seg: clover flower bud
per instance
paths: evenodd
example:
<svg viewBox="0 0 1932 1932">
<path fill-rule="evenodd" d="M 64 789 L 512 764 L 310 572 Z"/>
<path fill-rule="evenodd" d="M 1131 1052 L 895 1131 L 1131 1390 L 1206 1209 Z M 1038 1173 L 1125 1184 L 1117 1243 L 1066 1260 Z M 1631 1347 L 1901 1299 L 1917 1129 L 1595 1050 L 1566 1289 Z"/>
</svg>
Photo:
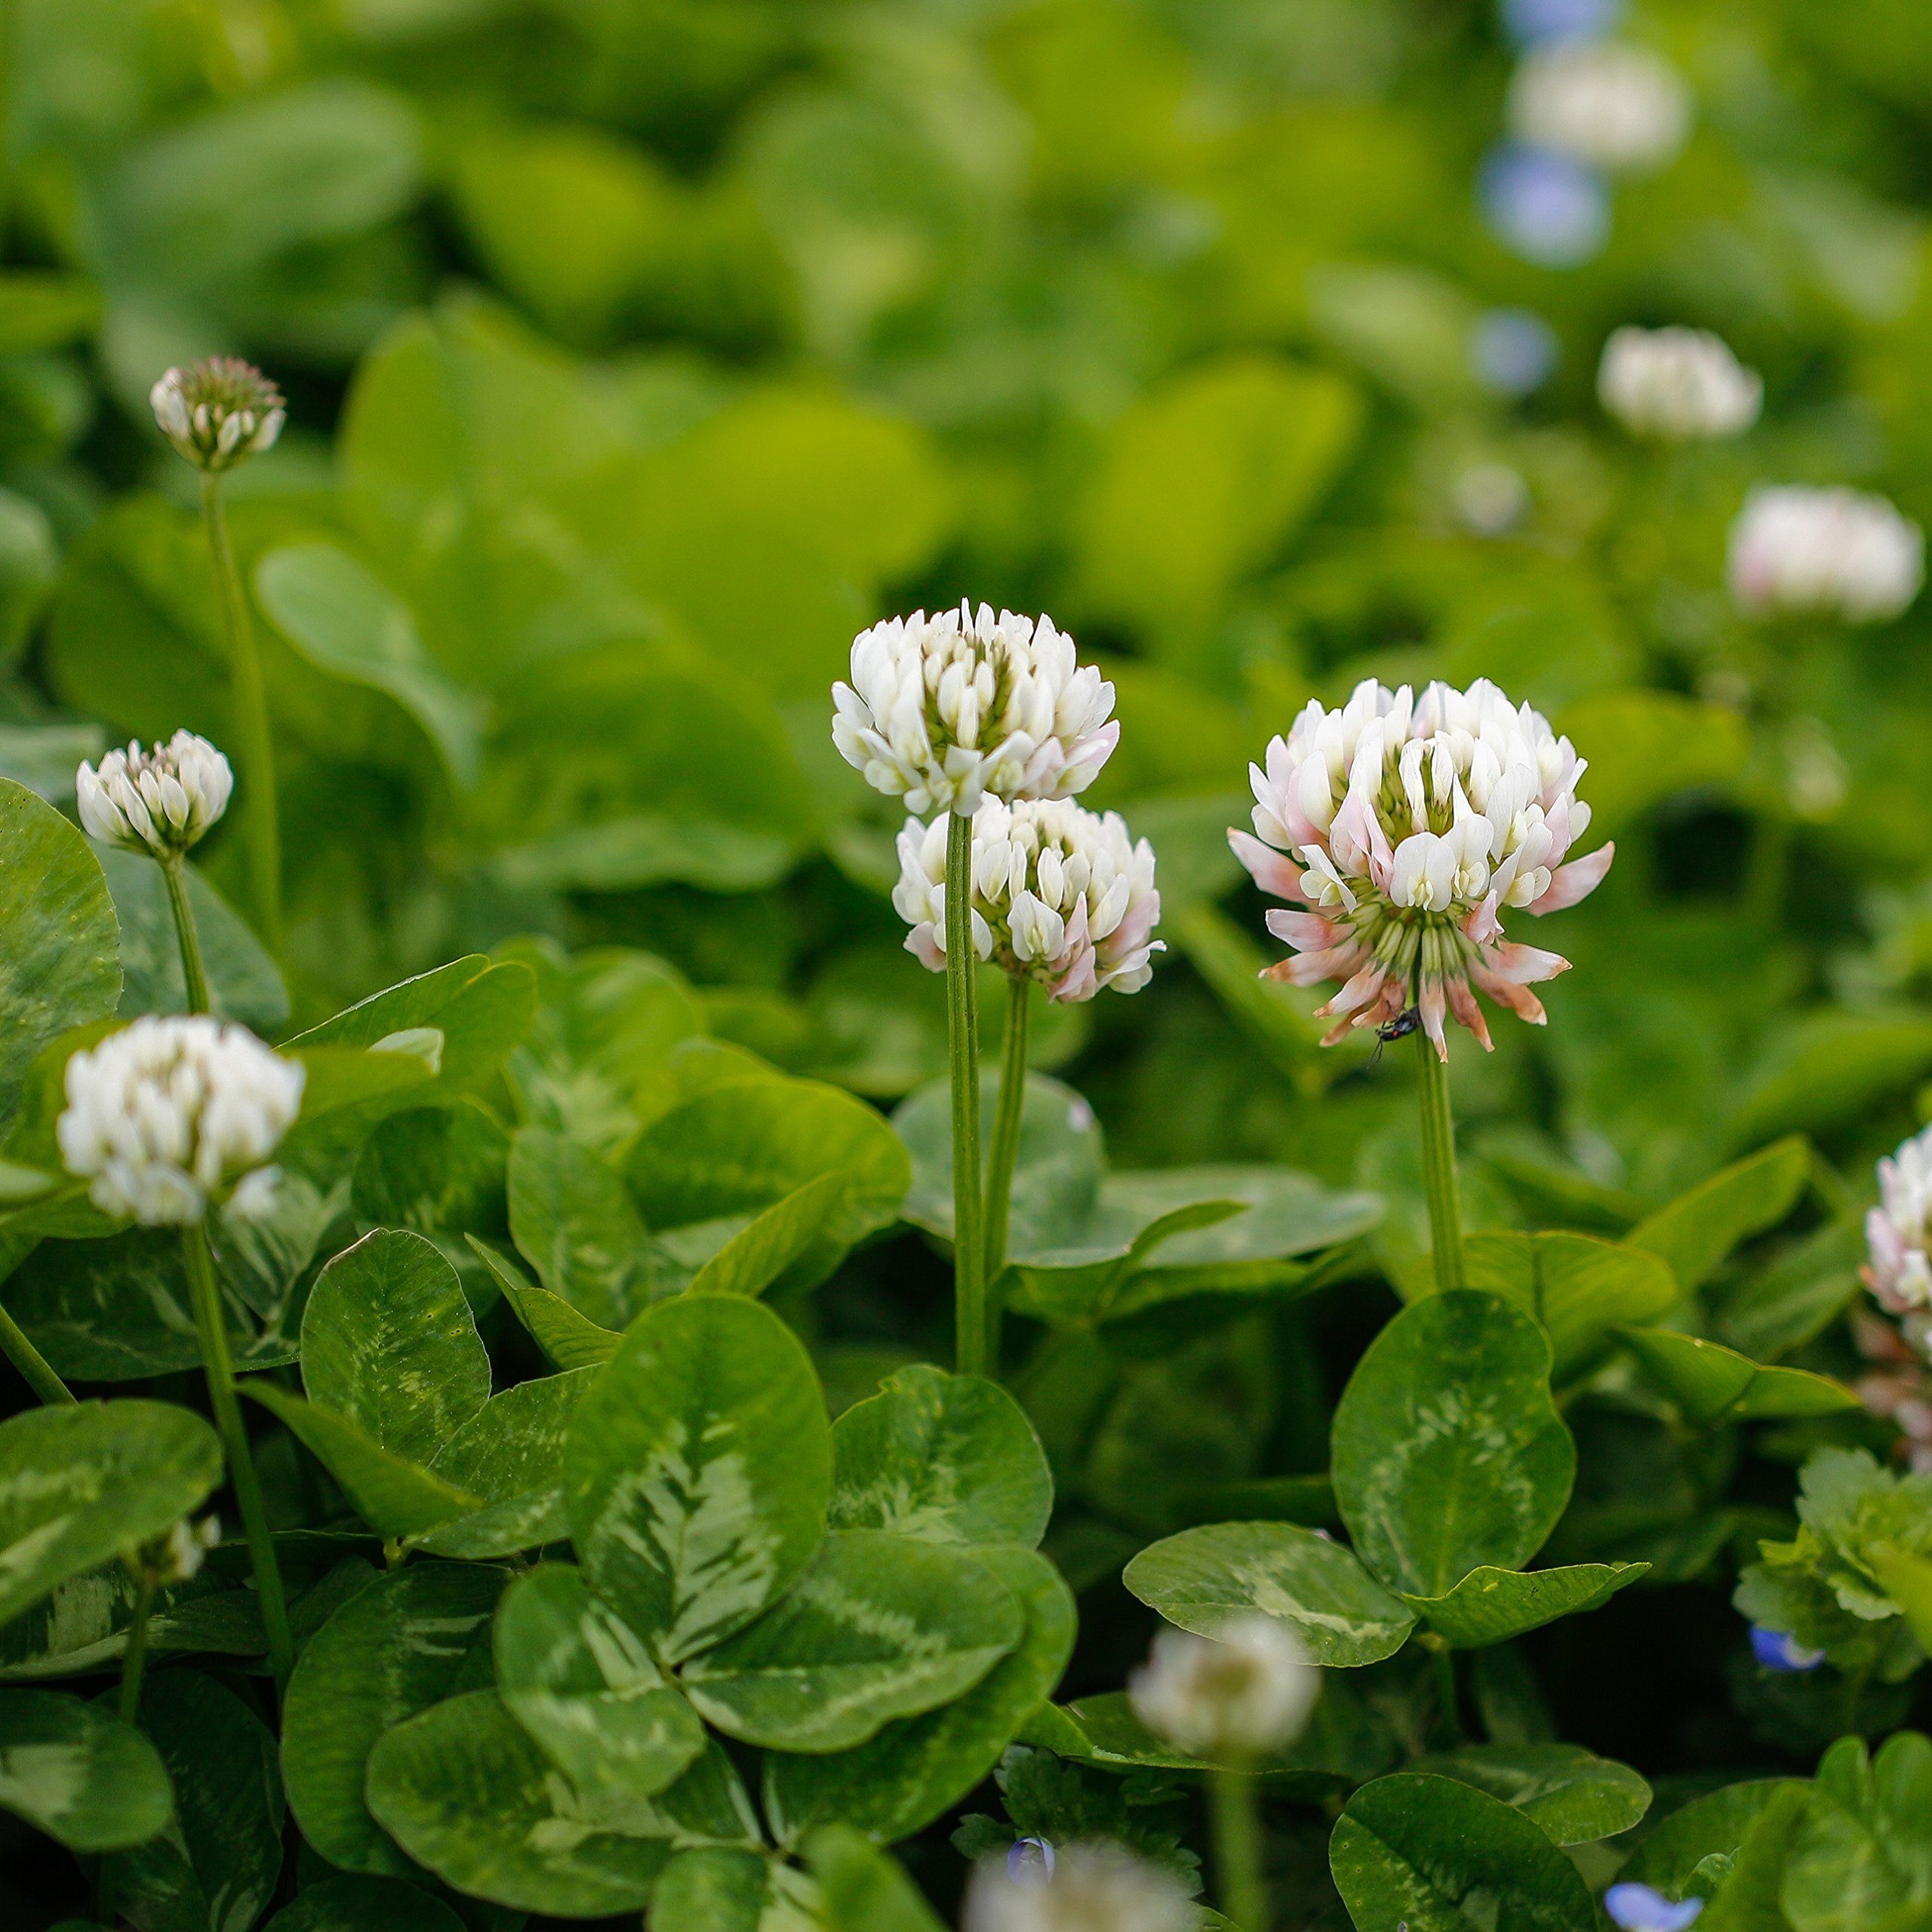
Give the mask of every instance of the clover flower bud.
<svg viewBox="0 0 1932 1932">
<path fill-rule="evenodd" d="M 1531 706 L 1517 707 L 1485 679 L 1462 691 L 1433 683 L 1420 696 L 1364 680 L 1339 711 L 1311 700 L 1286 737 L 1270 743 L 1265 768 L 1251 767 L 1254 834 L 1231 829 L 1230 843 L 1261 889 L 1295 906 L 1268 914 L 1269 930 L 1296 951 L 1267 974 L 1300 986 L 1342 982 L 1320 1014 L 1336 1021 L 1324 1043 L 1336 1043 L 1352 1028 L 1387 1025 L 1414 1008 L 1440 1057 L 1447 1059 L 1444 1016 L 1451 1014 L 1488 1049 L 1492 1043 L 1474 989 L 1537 1025 L 1547 1017 L 1528 986 L 1568 969 L 1561 956 L 1506 940 L 1502 915 L 1514 908 L 1539 915 L 1575 905 L 1599 884 L 1614 856 L 1611 844 L 1578 860 L 1567 856 L 1589 826 L 1590 807 L 1576 795 L 1586 764 Z"/>
<path fill-rule="evenodd" d="M 1806 1673 L 1817 1669 L 1825 1660 L 1824 1651 L 1801 1644 L 1792 1634 L 1754 1624 L 1751 1629 L 1750 1640 L 1754 1657 L 1762 1666 L 1780 1674 Z"/>
<path fill-rule="evenodd" d="M 841 755 L 882 793 L 900 798 L 915 817 L 943 809 L 970 817 L 987 795 L 1007 801 L 1064 798 L 1086 788 L 1118 742 L 1119 724 L 1110 719 L 1115 690 L 1094 668 L 1077 664 L 1074 643 L 1046 617 L 1035 620 L 965 605 L 929 618 L 923 611 L 876 625 L 854 641 L 850 682 L 834 685 L 833 742 Z"/>
<path fill-rule="evenodd" d="M 1887 621 L 1900 615 L 1915 599 L 1924 578 L 1924 532 L 1882 497 L 1845 489 L 1760 485 L 1751 491 L 1730 531 L 1727 572 L 1734 596 L 1748 614 L 1764 618 L 1788 614 L 1825 614 L 1857 624 Z"/>
<path fill-rule="evenodd" d="M 1763 386 L 1761 377 L 1743 366 L 1722 339 L 1712 332 L 1681 328 L 1650 330 L 1627 325 L 1614 331 L 1606 343 L 1598 374 L 1598 396 L 1604 409 L 1633 435 L 1675 441 L 1738 435 L 1755 423 L 1762 407 Z"/>
<path fill-rule="evenodd" d="M 1068 1845 L 1060 1850 L 1044 1883 L 1037 1867 L 1009 1877 L 1007 1860 L 987 1860 L 977 1868 L 968 1887 L 962 1924 L 965 1932 L 1192 1932 L 1195 1915 L 1186 1894 L 1174 1878 L 1112 1842 L 1097 1841 Z"/>
<path fill-rule="evenodd" d="M 1067 801 L 1005 802 L 988 797 L 972 818 L 973 939 L 980 958 L 1046 987 L 1056 1001 L 1084 1002 L 1107 987 L 1124 993 L 1139 990 L 1151 977 L 1152 955 L 1165 946 L 1151 936 L 1161 912 L 1152 848 L 1145 838 L 1135 844 L 1118 814 L 1097 814 Z M 912 928 L 906 946 L 933 971 L 944 970 L 946 821 L 943 816 L 927 824 L 910 817 L 898 838 L 902 876 L 892 895 L 895 907 Z"/>
<path fill-rule="evenodd" d="M 1903 1315 L 1932 1306 L 1932 1263 L 1928 1263 L 1927 1221 L 1932 1216 L 1932 1127 L 1900 1144 L 1893 1155 L 1879 1159 L 1876 1171 L 1881 1201 L 1867 1212 L 1865 1226 L 1869 1259 L 1860 1271 L 1864 1283 L 1889 1313 Z"/>
<path fill-rule="evenodd" d="M 221 1531 L 219 1517 L 212 1514 L 195 1524 L 186 1517 L 178 1519 L 166 1534 L 140 1546 L 125 1560 L 138 1579 L 163 1588 L 189 1581 L 199 1573 L 207 1552 L 219 1545 Z"/>
<path fill-rule="evenodd" d="M 1679 72 L 1666 58 L 1646 48 L 1620 42 L 1565 41 L 1537 45 L 1525 55 L 1512 79 L 1509 97 L 1509 123 L 1515 137 L 1531 146 L 1563 154 L 1611 171 L 1642 171 L 1659 168 L 1676 155 L 1688 136 L 1691 121 L 1692 98 Z"/>
<path fill-rule="evenodd" d="M 253 365 L 237 358 L 217 355 L 186 367 L 171 368 L 152 386 L 149 398 L 158 426 L 178 453 L 205 472 L 221 472 L 273 446 L 285 420 L 285 403 L 276 385 Z"/>
<path fill-rule="evenodd" d="M 1128 1687 L 1132 1709 L 1148 1729 L 1189 1755 L 1243 1763 L 1278 1752 L 1300 1737 L 1320 1690 L 1320 1676 L 1291 1631 L 1272 1618 L 1257 1614 L 1237 1618 L 1212 1639 L 1168 1627 L 1157 1633 L 1148 1663 L 1132 1675 Z"/>
<path fill-rule="evenodd" d="M 102 1212 L 149 1226 L 185 1225 L 203 1220 L 211 1206 L 223 1204 L 234 1218 L 259 1218 L 273 1207 L 275 1171 L 264 1164 L 297 1117 L 306 1071 L 299 1063 L 281 1058 L 244 1029 L 204 1016 L 140 1018 L 68 1060 L 65 1075 L 66 1107 L 57 1123 L 57 1140 L 68 1171 L 90 1182 L 89 1196 Z"/>
<path fill-rule="evenodd" d="M 77 803 L 82 828 L 100 841 L 165 860 L 178 857 L 198 842 L 225 811 L 234 786 L 232 770 L 226 757 L 205 739 L 181 729 L 166 743 L 145 752 L 138 740 L 103 755 L 99 770 L 84 761 L 76 774 Z"/>
<path fill-rule="evenodd" d="M 1610 1887 L 1602 1899 L 1605 1913 L 1624 1932 L 1685 1932 L 1701 1914 L 1706 1901 L 1697 1897 L 1675 1903 L 1653 1887 L 1638 1882 L 1628 1881 Z"/>
</svg>

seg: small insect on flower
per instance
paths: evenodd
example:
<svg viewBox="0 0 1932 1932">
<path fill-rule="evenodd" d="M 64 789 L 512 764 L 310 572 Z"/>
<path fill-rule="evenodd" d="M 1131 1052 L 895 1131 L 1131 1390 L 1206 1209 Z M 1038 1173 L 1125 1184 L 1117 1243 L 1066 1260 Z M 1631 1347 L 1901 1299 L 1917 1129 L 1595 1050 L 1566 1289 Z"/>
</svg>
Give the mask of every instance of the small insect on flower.
<svg viewBox="0 0 1932 1932">
<path fill-rule="evenodd" d="M 1377 1043 L 1368 1063 L 1371 1068 L 1379 1064 L 1385 1047 L 1409 1036 L 1421 1029 L 1420 1008 L 1411 1008 L 1392 1020 L 1383 1022 L 1374 1029 Z"/>
<path fill-rule="evenodd" d="M 138 740 L 103 755 L 99 770 L 84 761 L 76 773 L 77 804 L 82 826 L 91 836 L 103 842 L 165 860 L 180 857 L 198 841 L 225 812 L 234 787 L 232 770 L 226 757 L 205 739 L 181 729 L 166 743 L 145 751 Z"/>
<path fill-rule="evenodd" d="M 1138 990 L 1151 978 L 1152 956 L 1165 946 L 1151 935 L 1161 913 L 1153 851 L 1145 838 L 1135 844 L 1118 814 L 1097 814 L 1069 801 L 1023 801 L 1011 806 L 989 797 L 973 817 L 973 940 L 980 958 L 1046 987 L 1055 1001 L 1078 1004 L 1110 987 L 1124 994 Z M 893 904 L 912 928 L 906 946 L 932 971 L 943 971 L 947 820 L 941 816 L 928 825 L 910 817 L 898 838 L 901 873 Z"/>
<path fill-rule="evenodd" d="M 945 809 L 969 817 L 987 795 L 1008 802 L 1066 798 L 1090 785 L 1114 749 L 1121 728 L 1111 717 L 1115 688 L 1094 667 L 1078 665 L 1073 641 L 1051 623 L 965 604 L 929 618 L 923 611 L 874 626 L 853 643 L 850 682 L 834 684 L 833 741 L 841 755 L 878 792 L 900 798 L 915 817 Z"/>
<path fill-rule="evenodd" d="M 1531 706 L 1515 707 L 1486 679 L 1461 692 L 1438 682 L 1416 695 L 1368 680 L 1336 712 L 1313 701 L 1251 772 L 1254 833 L 1231 829 L 1233 849 L 1263 890 L 1297 906 L 1268 914 L 1268 928 L 1296 952 L 1267 971 L 1297 985 L 1343 982 L 1320 1014 L 1335 1020 L 1327 1044 L 1358 1027 L 1396 1025 L 1412 1008 L 1440 1057 L 1447 1059 L 1444 1019 L 1449 1014 L 1491 1046 L 1475 989 L 1540 1025 L 1546 1014 L 1528 986 L 1567 969 L 1561 956 L 1507 940 L 1502 917 L 1515 908 L 1538 915 L 1576 904 L 1596 888 L 1612 862 L 1612 844 L 1577 860 L 1568 856 L 1589 826 L 1591 808 L 1576 793 L 1586 764 Z"/>
<path fill-rule="evenodd" d="M 1721 338 L 1709 331 L 1679 328 L 1651 330 L 1627 326 L 1615 330 L 1606 343 L 1598 371 L 1598 393 L 1604 408 L 1632 434 L 1673 442 L 1740 434 L 1757 420 L 1763 401 L 1762 378 L 1743 365 Z"/>
<path fill-rule="evenodd" d="M 285 420 L 285 406 L 278 386 L 253 365 L 237 358 L 216 355 L 187 367 L 171 368 L 154 385 L 149 397 L 157 425 L 178 453 L 205 472 L 220 472 L 274 445 Z"/>
<path fill-rule="evenodd" d="M 274 1206 L 275 1171 L 265 1164 L 298 1115 L 306 1069 L 277 1054 L 244 1029 L 204 1016 L 166 1017 L 141 1017 L 68 1060 L 64 1081 L 67 1106 L 57 1122 L 57 1139 L 68 1171 L 90 1182 L 89 1197 L 103 1213 L 149 1226 L 186 1225 L 202 1220 L 214 1206 L 238 1219 L 261 1218 Z"/>
<path fill-rule="evenodd" d="M 1213 1639 L 1169 1627 L 1157 1632 L 1149 1662 L 1131 1677 L 1128 1691 L 1134 1713 L 1150 1730 L 1189 1755 L 1238 1764 L 1281 1751 L 1302 1734 L 1321 1688 L 1321 1676 L 1291 1630 L 1272 1618 L 1257 1614 L 1236 1618 Z"/>
<path fill-rule="evenodd" d="M 968 1888 L 962 1921 L 964 1932 L 1192 1932 L 1196 1915 L 1185 1892 L 1171 1876 L 1109 1841 L 1072 1844 L 1060 1850 L 1043 1884 L 1036 1869 L 1011 1877 L 1007 1859 L 989 1859 L 977 1866 Z"/>
<path fill-rule="evenodd" d="M 1687 1932 L 1703 1910 L 1705 1901 L 1698 1897 L 1673 1902 L 1655 1889 L 1642 1883 L 1627 1882 L 1611 1886 L 1603 1897 L 1605 1914 L 1624 1932 Z"/>
<path fill-rule="evenodd" d="M 1727 572 L 1734 598 L 1747 614 L 1764 619 L 1788 615 L 1827 616 L 1852 623 L 1876 623 L 1896 618 L 1914 601 L 1924 580 L 1924 532 L 1882 497 L 1847 489 L 1790 486 L 1758 486 L 1749 493 L 1730 532 Z"/>
<path fill-rule="evenodd" d="M 1801 1644 L 1792 1634 L 1753 1624 L 1750 1638 L 1754 1658 L 1765 1668 L 1781 1674 L 1806 1673 L 1817 1669 L 1825 1660 L 1824 1651 Z"/>
</svg>

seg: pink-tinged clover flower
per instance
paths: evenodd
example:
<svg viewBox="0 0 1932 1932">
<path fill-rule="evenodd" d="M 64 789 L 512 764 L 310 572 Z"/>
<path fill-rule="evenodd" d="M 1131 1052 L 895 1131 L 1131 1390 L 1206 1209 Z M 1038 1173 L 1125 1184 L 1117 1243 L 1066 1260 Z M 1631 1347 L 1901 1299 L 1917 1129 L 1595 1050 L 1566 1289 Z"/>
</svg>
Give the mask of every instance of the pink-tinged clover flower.
<svg viewBox="0 0 1932 1932">
<path fill-rule="evenodd" d="M 1011 805 L 989 797 L 973 817 L 973 939 L 979 957 L 1046 988 L 1055 1001 L 1078 1004 L 1110 987 L 1122 993 L 1137 991 L 1151 977 L 1152 956 L 1165 946 L 1152 936 L 1161 911 L 1153 850 L 1146 839 L 1134 841 L 1118 814 L 1097 814 L 1066 801 L 1023 801 Z M 942 815 L 928 824 L 910 817 L 897 840 L 902 875 L 892 894 L 895 907 L 912 928 L 906 946 L 932 971 L 944 971 L 946 818 Z"/>
<path fill-rule="evenodd" d="M 1927 1259 L 1927 1220 L 1932 1214 L 1932 1128 L 1903 1143 L 1892 1156 L 1881 1158 L 1876 1165 L 1881 1202 L 1869 1211 L 1865 1221 L 1869 1260 L 1860 1271 L 1863 1279 L 1881 1304 L 1893 1315 L 1906 1315 L 1932 1307 L 1932 1268 Z"/>
<path fill-rule="evenodd" d="M 1269 931 L 1295 949 L 1268 974 L 1298 985 L 1343 983 L 1319 1014 L 1336 1021 L 1324 1044 L 1336 1043 L 1352 1028 L 1383 1025 L 1414 1007 L 1440 1057 L 1447 1058 L 1444 1020 L 1451 1014 L 1488 1049 L 1492 1045 L 1475 990 L 1538 1025 L 1546 1014 L 1529 987 L 1568 968 L 1561 956 L 1506 939 L 1502 918 L 1514 909 L 1540 915 L 1577 904 L 1600 883 L 1614 856 L 1611 844 L 1578 860 L 1567 857 L 1589 826 L 1591 808 L 1575 794 L 1586 764 L 1534 709 L 1515 706 L 1486 679 L 1461 692 L 1438 681 L 1416 697 L 1364 680 L 1338 711 L 1311 700 L 1289 733 L 1269 746 L 1265 769 L 1251 766 L 1254 833 L 1230 830 L 1234 851 L 1263 890 L 1294 906 L 1268 914 Z"/>
<path fill-rule="evenodd" d="M 850 683 L 834 684 L 833 741 L 841 755 L 881 792 L 900 798 L 915 817 L 945 809 L 970 817 L 986 795 L 1008 801 L 1064 799 L 1091 784 L 1118 742 L 1119 723 L 1111 719 L 1115 689 L 1094 667 L 1078 665 L 1073 641 L 1043 615 L 1039 620 L 962 604 L 957 610 L 888 620 L 860 635 L 851 648 Z"/>
<path fill-rule="evenodd" d="M 1761 485 L 1751 490 L 1729 537 L 1727 574 L 1734 598 L 1751 617 L 1826 616 L 1854 624 L 1884 623 L 1900 615 L 1915 598 L 1924 580 L 1924 532 L 1882 496 L 1843 488 Z"/>
</svg>

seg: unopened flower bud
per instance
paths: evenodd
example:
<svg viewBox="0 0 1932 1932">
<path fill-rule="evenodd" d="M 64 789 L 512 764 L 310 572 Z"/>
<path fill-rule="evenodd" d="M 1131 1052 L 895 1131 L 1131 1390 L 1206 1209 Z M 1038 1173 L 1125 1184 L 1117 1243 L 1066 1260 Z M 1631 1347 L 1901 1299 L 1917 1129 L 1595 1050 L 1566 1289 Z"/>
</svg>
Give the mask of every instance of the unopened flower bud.
<svg viewBox="0 0 1932 1932">
<path fill-rule="evenodd" d="M 1044 1882 L 1040 1868 L 1031 1866 L 1017 1877 L 1008 1875 L 1008 1860 L 988 1860 L 978 1866 L 969 1887 L 962 1923 L 965 1932 L 1191 1932 L 1195 1917 L 1186 1895 L 1174 1878 L 1110 1841 L 1069 1844 L 1059 1851 Z"/>
<path fill-rule="evenodd" d="M 212 1514 L 195 1524 L 186 1517 L 179 1519 L 165 1535 L 140 1546 L 128 1561 L 136 1577 L 158 1587 L 166 1588 L 190 1580 L 199 1573 L 207 1553 L 219 1544 L 221 1532 L 219 1517 Z"/>
<path fill-rule="evenodd" d="M 89 1196 L 103 1213 L 153 1226 L 198 1223 L 225 1198 L 230 1215 L 258 1217 L 273 1204 L 273 1171 L 264 1166 L 297 1116 L 306 1076 L 302 1064 L 280 1057 L 244 1029 L 204 1016 L 140 1018 L 69 1060 L 64 1075 L 67 1107 L 57 1121 L 57 1140 L 68 1171 L 90 1182 Z"/>
<path fill-rule="evenodd" d="M 145 751 L 139 740 L 105 754 L 97 771 L 91 763 L 82 762 L 76 775 L 77 803 L 83 829 L 100 841 L 165 860 L 179 857 L 196 843 L 224 813 L 234 786 L 232 770 L 226 757 L 205 739 L 181 729 L 168 743 Z"/>
<path fill-rule="evenodd" d="M 235 357 L 213 356 L 186 368 L 171 368 L 153 386 L 149 398 L 158 427 L 180 454 L 205 472 L 223 472 L 273 446 L 285 419 L 285 407 L 276 385 L 251 365 Z"/>
<path fill-rule="evenodd" d="M 1148 1729 L 1189 1755 L 1242 1763 L 1280 1752 L 1300 1737 L 1320 1690 L 1320 1676 L 1291 1630 L 1274 1619 L 1256 1614 L 1235 1620 L 1212 1639 L 1168 1627 L 1157 1634 L 1149 1663 L 1129 1679 L 1129 1697 L 1135 1714 Z"/>
<path fill-rule="evenodd" d="M 900 799 L 916 817 L 941 809 L 971 817 L 986 795 L 1005 801 L 1065 798 L 1091 784 L 1118 741 L 1119 724 L 1110 721 L 1115 691 L 1094 668 L 1078 665 L 1073 642 L 1044 616 L 1038 620 L 962 604 L 958 610 L 884 622 L 863 633 L 852 645 L 850 682 L 834 685 L 833 740 L 841 756 L 881 792 Z"/>
<path fill-rule="evenodd" d="M 1924 580 L 1924 532 L 1883 497 L 1844 489 L 1795 486 L 1761 486 L 1751 491 L 1730 533 L 1727 571 L 1732 591 L 1740 606 L 1752 616 L 1825 615 L 1854 623 L 1884 622 L 1899 616 L 1914 600 Z"/>
<path fill-rule="evenodd" d="M 1651 330 L 1627 326 L 1615 330 L 1606 343 L 1598 373 L 1598 395 L 1604 408 L 1632 435 L 1675 441 L 1738 435 L 1756 422 L 1763 401 L 1762 378 L 1743 365 L 1720 337 L 1707 331 L 1675 327 Z"/>
<path fill-rule="evenodd" d="M 1825 1660 L 1824 1651 L 1800 1643 L 1792 1634 L 1754 1624 L 1750 1634 L 1753 1657 L 1764 1667 L 1781 1674 L 1806 1673 L 1817 1669 Z"/>
</svg>

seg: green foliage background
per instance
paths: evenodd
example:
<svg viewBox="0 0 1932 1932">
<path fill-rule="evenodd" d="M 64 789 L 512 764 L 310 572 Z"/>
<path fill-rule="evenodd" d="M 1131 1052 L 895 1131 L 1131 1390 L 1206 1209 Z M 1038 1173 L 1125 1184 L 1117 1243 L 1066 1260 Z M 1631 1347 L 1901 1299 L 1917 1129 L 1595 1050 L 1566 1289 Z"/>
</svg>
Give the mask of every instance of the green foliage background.
<svg viewBox="0 0 1932 1932">
<path fill-rule="evenodd" d="M 220 349 L 257 359 L 291 397 L 290 427 L 232 485 L 234 530 L 256 601 L 281 767 L 290 934 L 287 1003 L 242 934 L 206 915 L 227 1010 L 280 1037 L 405 977 L 522 937 L 657 955 L 677 1024 L 888 1105 L 944 1072 L 943 989 L 900 952 L 891 814 L 830 750 L 827 694 L 857 630 L 881 614 L 968 598 L 1052 615 L 1118 682 L 1123 744 L 1087 801 L 1120 808 L 1159 848 L 1168 954 L 1146 992 L 1051 1016 L 1037 1057 L 1091 1100 L 1116 1168 L 1277 1161 L 1387 1203 L 1344 1286 L 1178 1345 L 1156 1324 L 1103 1349 L 1023 1327 L 1015 1357 L 1060 1480 L 1050 1552 L 1084 1596 L 1072 1695 L 1117 1688 L 1149 1624 L 1115 1580 L 1149 1540 L 1237 1512 L 1317 1521 L 1330 1410 L 1355 1358 L 1427 1263 L 1407 1066 L 1316 1048 L 1312 998 L 1256 983 L 1271 949 L 1221 833 L 1244 816 L 1244 768 L 1312 695 L 1334 703 L 1358 679 L 1491 678 L 1546 710 L 1592 763 L 1582 789 L 1620 854 L 1604 888 L 1538 937 L 1573 959 L 1540 1033 L 1503 1019 L 1491 1058 L 1458 1036 L 1453 1070 L 1472 1229 L 1651 1230 L 1700 1331 L 1764 1362 L 1856 1374 L 1844 1325 L 1872 1161 L 1932 1112 L 1932 603 L 1875 629 L 1748 624 L 1723 587 L 1725 532 L 1753 481 L 1855 482 L 1932 523 L 1932 25 L 1903 0 L 1679 0 L 1638 8 L 1629 30 L 1671 54 L 1697 92 L 1696 132 L 1668 168 L 1618 186 L 1606 251 L 1568 272 L 1524 265 L 1483 226 L 1474 181 L 1502 129 L 1510 51 L 1480 0 L 17 0 L 5 11 L 5 251 L 0 281 L 0 772 L 67 806 L 78 757 L 184 725 L 232 743 L 229 693 L 189 473 L 152 432 L 145 392 L 163 366 Z M 1841 1721 L 1750 1669 L 1729 1590 L 1761 1536 L 1790 1536 L 1794 1466 L 1820 1444 L 1887 1451 L 1887 1426 L 1707 1404 L 1695 1366 L 1660 1374 L 1677 1407 L 1614 1386 L 1571 1404 L 1580 1473 L 1552 1558 L 1659 1566 L 1606 1609 L 1531 1641 L 1556 1730 L 1660 1780 L 1807 1770 Z M 1601 343 L 1624 321 L 1712 326 L 1767 380 L 1765 419 L 1746 438 L 1663 457 L 1617 434 L 1593 401 Z M 946 1357 L 945 1272 L 903 1229 L 787 1309 L 841 1406 L 902 1362 Z M 1709 1255 L 1647 1217 L 1735 1160 L 1798 1133 L 1814 1147 Z M 1561 346 L 1552 382 L 1518 404 L 1476 379 L 1472 331 L 1496 307 L 1536 310 Z M 1457 512 L 1457 481 L 1485 463 L 1520 474 L 1529 508 L 1507 535 L 1478 534 Z M 1278 1844 L 1301 1922 L 1336 1922 L 1313 1821 Z M 129 1011 L 170 1000 L 159 901 L 123 949 Z M 197 860 L 214 888 L 242 904 L 244 794 Z M 1484 1710 L 1535 1737 L 1511 1663 L 1484 1666 Z M 1500 1244 L 1480 1286 L 1555 1279 Z M 143 890 L 106 860 L 125 928 Z"/>
</svg>

